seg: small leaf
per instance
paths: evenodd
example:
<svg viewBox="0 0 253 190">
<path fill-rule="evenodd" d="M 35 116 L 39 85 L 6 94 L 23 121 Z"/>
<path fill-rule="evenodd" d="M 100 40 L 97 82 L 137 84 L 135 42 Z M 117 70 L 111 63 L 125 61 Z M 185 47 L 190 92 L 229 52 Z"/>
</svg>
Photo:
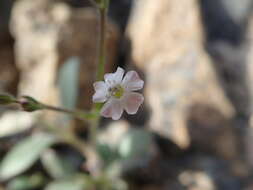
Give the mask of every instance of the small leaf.
<svg viewBox="0 0 253 190">
<path fill-rule="evenodd" d="M 83 185 L 81 184 L 76 183 L 72 182 L 61 181 L 59 182 L 54 182 L 48 185 L 45 190 L 83 190 Z"/>
<path fill-rule="evenodd" d="M 96 148 L 98 153 L 100 157 L 105 163 L 106 166 L 108 166 L 119 157 L 116 151 L 111 147 L 107 144 L 102 143 L 98 143 Z"/>
<path fill-rule="evenodd" d="M 47 148 L 54 143 L 55 143 L 55 139 L 53 136 L 46 134 L 39 134 L 41 135 L 37 135 L 29 137 L 25 139 L 14 147 L 11 151 L 7 153 L 7 154 L 2 161 L 0 167 L 0 180 L 5 180 L 10 178 L 23 172 L 31 166 L 32 166 L 34 162 L 38 159 L 41 153 Z"/>
<path fill-rule="evenodd" d="M 69 178 L 65 180 L 58 180 L 50 183 L 45 189 L 46 190 L 83 190 L 87 189 L 87 190 L 91 189 L 95 189 L 92 187 L 94 187 L 93 180 L 88 176 L 82 174 L 78 174 L 70 178 Z"/>
<path fill-rule="evenodd" d="M 134 158 L 140 156 L 144 156 L 149 153 L 149 149 L 152 143 L 152 135 L 148 132 L 144 130 L 136 129 L 132 129 L 124 136 L 118 148 L 120 156 L 125 159 L 129 159 Z"/>
<path fill-rule="evenodd" d="M 79 72 L 80 62 L 78 57 L 73 57 L 68 60 L 63 65 L 60 69 L 58 81 L 58 83 L 60 90 L 62 105 L 67 108 L 72 109 L 75 107 L 78 94 L 79 76 Z"/>
<path fill-rule="evenodd" d="M 13 103 L 17 102 L 16 101 L 16 98 L 11 95 L 5 94 L 0 94 L 0 105 L 7 105 Z"/>
<path fill-rule="evenodd" d="M 43 175 L 39 174 L 34 174 L 31 176 L 20 176 L 16 178 L 15 178 L 8 183 L 7 188 L 9 190 L 27 190 L 41 187 L 45 182 L 45 179 Z"/>
<path fill-rule="evenodd" d="M 50 149 L 49 149 L 45 151 L 44 151 L 41 157 L 42 162 L 44 166 L 47 171 L 51 176 L 52 177 L 57 179 L 58 178 L 68 177 L 72 175 L 75 171 L 75 170 L 74 166 L 70 165 L 72 164 L 68 162 L 59 156 L 54 150 Z"/>
<path fill-rule="evenodd" d="M 122 139 L 121 143 L 120 143 L 118 148 L 119 154 L 121 157 L 121 161 L 120 159 L 121 165 L 121 170 L 120 172 L 122 176 L 126 173 L 132 172 L 138 169 L 147 167 L 154 156 L 155 151 L 154 150 L 155 146 L 153 137 L 151 133 L 147 131 L 140 129 L 131 129 Z"/>
<path fill-rule="evenodd" d="M 126 182 L 121 179 L 117 179 L 113 181 L 115 182 L 112 183 L 113 188 L 111 189 L 118 190 L 127 190 L 128 188 L 128 186 Z"/>
</svg>

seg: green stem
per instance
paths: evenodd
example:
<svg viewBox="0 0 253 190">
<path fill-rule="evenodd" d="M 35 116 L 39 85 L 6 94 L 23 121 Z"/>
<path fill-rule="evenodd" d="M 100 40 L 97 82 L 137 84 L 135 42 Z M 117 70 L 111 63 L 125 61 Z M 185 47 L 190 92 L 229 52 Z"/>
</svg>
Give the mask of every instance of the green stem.
<svg viewBox="0 0 253 190">
<path fill-rule="evenodd" d="M 98 81 L 103 80 L 104 73 L 105 69 L 106 61 L 106 29 L 107 31 L 106 24 L 106 18 L 107 10 L 109 3 L 109 1 L 108 0 L 104 0 L 103 3 L 100 4 L 99 9 L 99 29 L 100 27 L 99 36 L 99 44 L 98 61 L 98 65 L 96 79 Z M 99 117 L 99 112 L 102 106 L 102 104 L 101 103 L 97 103 L 93 105 L 93 113 L 97 113 L 97 118 L 94 118 L 92 122 L 92 126 L 90 128 L 90 138 L 91 144 L 96 145 L 96 138 L 98 125 L 100 116 Z"/>
<path fill-rule="evenodd" d="M 87 144 L 84 142 L 71 130 L 72 131 L 65 131 L 67 132 L 65 136 L 61 136 L 63 141 L 64 142 L 69 144 L 76 148 L 87 160 L 86 159 L 86 164 L 87 168 L 92 175 L 94 176 L 100 171 L 97 171 L 97 163 L 99 163 L 99 158 L 96 151 L 96 148 L 95 148 L 89 144 Z"/>
<path fill-rule="evenodd" d="M 99 121 L 99 117 L 100 118 L 98 114 L 98 117 L 92 120 L 91 125 L 89 128 L 90 136 L 90 142 L 92 146 L 96 149 L 97 141 L 97 133 Z"/>
<path fill-rule="evenodd" d="M 107 7 L 101 7 L 99 8 L 100 22 L 100 30 L 99 35 L 100 33 L 99 40 L 99 55 L 98 64 L 97 77 L 97 81 L 102 80 L 103 80 L 104 70 L 105 70 L 106 58 L 106 19 Z"/>
<path fill-rule="evenodd" d="M 93 112 L 85 112 L 81 110 L 72 110 L 64 108 L 58 107 L 53 106 L 42 103 L 33 98 L 29 96 L 23 96 L 19 99 L 13 99 L 13 102 L 20 104 L 24 111 L 26 111 L 31 112 L 39 110 L 49 110 L 53 111 L 60 112 L 71 115 L 77 118 L 78 119 L 85 121 L 90 120 L 97 117 L 97 113 Z"/>
<path fill-rule="evenodd" d="M 96 114 L 91 113 L 87 113 L 79 110 L 71 110 L 63 108 L 53 106 L 49 105 L 41 104 L 43 105 L 43 109 L 45 109 L 53 111 L 60 112 L 71 115 L 78 119 L 86 121 L 94 118 Z"/>
</svg>

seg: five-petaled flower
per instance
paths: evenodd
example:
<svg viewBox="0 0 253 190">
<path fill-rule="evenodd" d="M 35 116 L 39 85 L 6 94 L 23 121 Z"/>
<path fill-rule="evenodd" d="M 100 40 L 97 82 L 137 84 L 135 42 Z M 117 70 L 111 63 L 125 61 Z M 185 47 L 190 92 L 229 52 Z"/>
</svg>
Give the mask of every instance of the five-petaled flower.
<svg viewBox="0 0 253 190">
<path fill-rule="evenodd" d="M 95 94 L 93 96 L 93 102 L 107 102 L 103 106 L 101 110 L 101 115 L 108 118 L 110 117 L 114 120 L 118 120 L 121 116 L 124 110 L 129 114 L 136 114 L 140 105 L 143 103 L 144 99 L 143 95 L 134 91 L 142 89 L 144 84 L 144 81 L 140 79 L 140 78 L 136 71 L 131 71 L 127 72 L 123 78 L 124 72 L 123 68 L 118 67 L 116 73 L 108 73 L 104 75 L 104 81 L 99 81 L 94 83 Z"/>
</svg>

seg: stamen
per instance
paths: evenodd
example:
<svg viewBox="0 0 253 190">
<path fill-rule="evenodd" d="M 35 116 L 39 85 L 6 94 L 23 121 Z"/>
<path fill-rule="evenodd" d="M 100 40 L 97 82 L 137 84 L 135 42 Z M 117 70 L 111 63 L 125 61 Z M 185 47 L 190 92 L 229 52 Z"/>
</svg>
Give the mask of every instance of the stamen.
<svg viewBox="0 0 253 190">
<path fill-rule="evenodd" d="M 112 96 L 119 99 L 120 98 L 123 96 L 124 92 L 124 88 L 122 86 L 118 85 L 117 86 L 110 88 L 109 91 L 111 95 Z"/>
</svg>

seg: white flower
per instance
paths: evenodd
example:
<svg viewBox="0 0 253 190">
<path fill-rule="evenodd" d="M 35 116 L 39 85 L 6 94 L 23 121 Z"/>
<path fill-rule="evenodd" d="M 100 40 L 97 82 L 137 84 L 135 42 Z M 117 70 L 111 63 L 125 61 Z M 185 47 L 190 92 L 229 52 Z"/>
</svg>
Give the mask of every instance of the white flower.
<svg viewBox="0 0 253 190">
<path fill-rule="evenodd" d="M 144 99 L 143 95 L 139 93 L 133 91 L 139 90 L 143 88 L 144 82 L 135 71 L 131 71 L 127 72 L 123 79 L 124 71 L 122 68 L 118 67 L 116 73 L 109 73 L 104 75 L 104 81 L 99 81 L 94 83 L 95 94 L 93 96 L 93 102 L 107 102 L 103 106 L 101 110 L 101 115 L 108 118 L 110 117 L 114 120 L 118 120 L 121 116 L 124 110 L 129 114 L 136 114 L 140 105 L 143 103 Z"/>
</svg>

